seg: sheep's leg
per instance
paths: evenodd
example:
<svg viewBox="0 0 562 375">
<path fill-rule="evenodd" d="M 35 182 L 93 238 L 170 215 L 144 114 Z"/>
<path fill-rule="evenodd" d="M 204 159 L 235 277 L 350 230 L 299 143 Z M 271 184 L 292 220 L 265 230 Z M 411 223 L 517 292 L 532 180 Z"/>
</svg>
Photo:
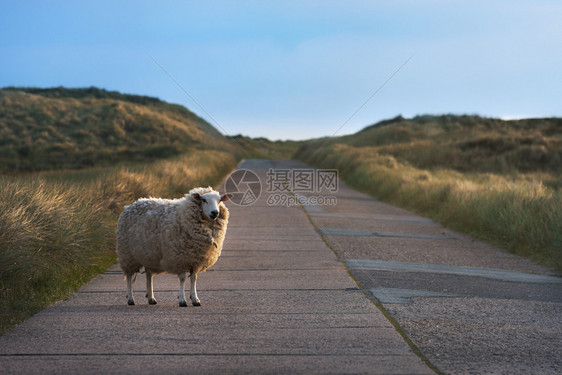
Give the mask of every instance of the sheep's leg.
<svg viewBox="0 0 562 375">
<path fill-rule="evenodd" d="M 191 286 L 190 299 L 191 299 L 193 306 L 201 306 L 201 303 L 197 295 L 196 284 L 197 279 L 197 275 L 196 273 L 192 273 L 190 274 Z"/>
<path fill-rule="evenodd" d="M 158 304 L 157 303 L 154 297 L 153 288 L 153 276 L 154 276 L 150 271 L 146 270 L 146 298 L 148 299 L 148 303 L 152 305 Z"/>
<path fill-rule="evenodd" d="M 127 285 L 127 295 L 128 305 L 133 305 L 135 304 L 134 300 L 133 295 L 132 285 L 134 280 L 133 277 L 134 277 L 134 273 L 132 273 L 126 275 Z"/>
<path fill-rule="evenodd" d="M 185 297 L 185 288 L 186 272 L 182 274 L 178 275 L 180 282 L 180 286 L 178 298 L 179 300 L 179 306 L 182 307 L 187 307 L 187 303 Z"/>
</svg>

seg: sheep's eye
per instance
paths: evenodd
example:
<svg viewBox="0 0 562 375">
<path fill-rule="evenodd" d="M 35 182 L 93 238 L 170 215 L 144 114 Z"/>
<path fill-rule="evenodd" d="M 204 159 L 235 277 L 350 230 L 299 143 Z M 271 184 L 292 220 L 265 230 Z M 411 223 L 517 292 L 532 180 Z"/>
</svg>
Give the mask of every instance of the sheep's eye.
<svg viewBox="0 0 562 375">
<path fill-rule="evenodd" d="M 205 203 L 207 203 L 207 200 L 203 198 L 202 201 Z"/>
</svg>

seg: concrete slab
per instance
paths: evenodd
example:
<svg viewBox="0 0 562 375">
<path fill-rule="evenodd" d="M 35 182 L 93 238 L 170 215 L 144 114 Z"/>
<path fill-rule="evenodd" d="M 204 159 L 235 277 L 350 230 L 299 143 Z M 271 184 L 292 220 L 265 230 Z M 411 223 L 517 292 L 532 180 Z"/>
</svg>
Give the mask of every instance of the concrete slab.
<svg viewBox="0 0 562 375">
<path fill-rule="evenodd" d="M 357 287 L 342 265 L 337 269 L 297 270 L 288 270 L 284 269 L 231 271 L 227 270 L 221 271 L 215 271 L 211 269 L 198 275 L 198 291 L 210 290 L 242 290 L 246 289 L 263 290 L 270 290 L 287 289 L 292 290 L 307 289 L 311 290 L 352 288 Z M 80 291 L 85 292 L 108 291 L 119 291 L 127 289 L 121 274 L 103 274 L 98 279 L 84 286 Z M 177 290 L 179 283 L 177 276 L 168 274 L 162 274 L 154 277 L 154 290 Z M 138 275 L 137 282 L 132 286 L 144 291 L 144 275 Z"/>
<path fill-rule="evenodd" d="M 429 291 L 408 289 L 390 288 L 372 288 L 369 289 L 374 296 L 378 301 L 382 303 L 403 304 L 408 304 L 412 303 L 411 299 L 417 297 L 429 298 L 430 297 L 460 297 L 454 294 L 446 293 Z"/>
<path fill-rule="evenodd" d="M 42 355 L 133 354 L 232 354 L 242 352 L 247 355 L 312 355 L 320 353 L 327 355 L 333 354 L 364 355 L 410 355 L 409 348 L 397 340 L 386 341 L 396 333 L 393 327 L 373 326 L 364 314 L 341 319 L 324 316 L 321 321 L 310 315 L 292 316 L 280 315 L 223 315 L 206 316 L 201 314 L 192 317 L 179 311 L 187 309 L 165 307 L 152 310 L 152 315 L 135 315 L 133 309 L 128 310 L 133 313 L 116 315 L 109 311 L 104 314 L 99 311 L 88 314 L 77 313 L 46 317 L 40 322 L 31 323 L 21 328 L 22 339 L 13 340 L 10 346 L 2 349 L 2 355 Z M 68 329 L 69 325 L 79 325 L 73 329 Z M 49 324 L 48 329 L 44 330 L 45 324 Z M 110 322 L 113 329 L 107 329 Z"/>
<path fill-rule="evenodd" d="M 68 324 L 82 324 L 82 329 L 98 331 L 98 335 L 105 334 L 100 331 L 104 327 L 104 320 L 110 320 L 120 327 L 121 333 L 138 330 L 146 330 L 156 334 L 162 334 L 157 330 L 164 330 L 169 326 L 189 326 L 194 333 L 199 332 L 212 331 L 218 324 L 230 332 L 226 335 L 234 334 L 229 331 L 236 330 L 260 331 L 259 335 L 263 335 L 263 330 L 300 330 L 305 329 L 321 330 L 354 328 L 375 329 L 392 329 L 388 322 L 384 322 L 380 325 L 374 325 L 370 314 L 327 314 L 291 314 L 269 313 L 262 314 L 256 313 L 246 313 L 220 314 L 212 312 L 208 314 L 200 313 L 192 314 L 188 311 L 177 311 L 180 307 L 160 306 L 150 310 L 129 308 L 128 310 L 107 308 L 103 309 L 92 309 L 86 313 L 78 312 L 71 313 L 67 310 L 63 320 L 59 314 L 52 314 L 44 318 L 52 327 L 49 331 L 57 331 L 57 337 L 64 337 Z M 40 340 L 42 323 L 30 324 L 27 328 L 29 339 Z M 150 313 L 156 315 L 152 320 L 148 319 Z M 99 316 L 99 319 L 93 319 L 94 315 Z M 187 340 L 194 335 L 186 336 Z M 86 346 L 80 350 L 88 350 Z M 163 320 L 163 313 L 167 314 Z M 47 350 L 51 353 L 51 347 Z"/>
<path fill-rule="evenodd" d="M 258 254 L 254 251 L 249 254 L 251 252 L 236 252 L 236 255 L 231 252 L 222 254 L 221 256 L 230 258 L 228 262 L 219 262 L 213 266 L 213 269 L 218 271 L 225 270 L 234 270 L 238 271 L 251 270 L 271 270 L 275 269 L 282 270 L 318 270 L 341 269 L 341 263 L 333 258 L 326 248 L 327 251 L 287 251 L 279 252 L 263 251 Z M 330 258 L 323 257 L 328 255 Z"/>
<path fill-rule="evenodd" d="M 562 302 L 562 288 L 560 284 L 528 283 L 505 281 L 494 279 L 446 274 L 434 274 L 427 272 L 409 272 L 354 269 L 353 274 L 364 289 L 377 288 L 392 288 L 422 290 L 450 293 L 463 296 L 477 296 L 485 298 L 526 300 L 531 302 L 535 301 Z"/>
<path fill-rule="evenodd" d="M 378 215 L 351 215 L 328 213 L 310 213 L 310 216 L 314 217 L 315 219 L 322 218 L 339 220 L 339 222 L 346 221 L 350 219 L 355 220 L 355 219 L 365 221 L 363 220 L 374 221 L 397 221 L 401 222 L 422 223 L 436 223 L 430 219 L 421 218 L 397 217 L 390 217 Z M 322 220 L 314 220 L 318 223 L 322 223 Z"/>
<path fill-rule="evenodd" d="M 441 241 L 423 240 L 411 238 L 399 238 L 356 236 L 336 236 L 328 235 L 324 236 L 332 248 L 343 258 L 392 261 L 411 263 L 423 263 L 458 266 L 502 269 L 530 273 L 548 275 L 557 275 L 554 271 L 546 267 L 536 264 L 525 258 L 514 255 L 485 243 L 461 234 L 457 232 L 455 241 Z"/>
<path fill-rule="evenodd" d="M 273 258 L 280 257 L 306 257 L 321 256 L 325 255 L 329 257 L 333 254 L 332 250 L 326 247 L 323 249 L 314 249 L 300 250 L 296 249 L 276 250 L 223 250 L 220 259 L 229 257 L 238 258 L 269 257 Z M 225 263 L 225 267 L 230 266 L 235 267 L 231 262 Z M 216 267 L 219 263 L 218 261 L 212 268 Z M 324 259 L 327 261 L 333 260 L 331 259 Z"/>
<path fill-rule="evenodd" d="M 401 233 L 379 232 L 374 232 L 359 230 L 353 230 L 337 228 L 320 228 L 316 231 L 322 235 L 339 236 L 356 236 L 379 237 L 402 238 L 422 239 L 437 240 L 454 240 L 454 237 L 449 237 L 441 235 L 427 235 L 419 234 Z"/>
<path fill-rule="evenodd" d="M 442 372 L 451 374 L 468 373 L 491 374 L 562 374 L 562 347 L 561 343 L 562 331 L 562 304 L 549 302 L 532 302 L 513 299 L 503 299 L 472 297 L 464 298 L 428 298 L 413 299 L 411 304 L 388 304 L 387 308 L 415 343 L 432 361 Z"/>
<path fill-rule="evenodd" d="M 364 217 L 349 217 L 342 215 L 326 215 L 324 216 L 315 216 L 314 219 L 317 226 L 321 228 L 336 228 L 344 230 L 356 230 L 379 233 L 379 232 L 386 233 L 415 234 L 419 235 L 441 237 L 455 237 L 455 233 L 430 220 L 406 217 L 402 219 L 401 218 L 387 217 L 381 218 L 374 216 L 370 218 Z"/>
<path fill-rule="evenodd" d="M 374 215 L 391 217 L 396 218 L 402 217 L 413 218 L 426 219 L 407 210 L 378 201 L 367 195 L 357 191 L 340 182 L 339 191 L 335 195 L 338 201 L 338 205 L 324 206 L 324 213 L 333 214 L 349 215 L 370 216 Z"/>
<path fill-rule="evenodd" d="M 369 317 L 374 325 L 389 324 L 383 316 L 378 316 L 376 307 L 365 296 L 364 292 L 355 288 L 344 290 L 238 290 L 209 290 L 201 291 L 200 295 L 203 305 L 199 307 L 189 306 L 185 308 L 179 308 L 177 298 L 177 290 L 159 290 L 154 293 L 158 301 L 158 305 L 148 305 L 144 293 L 144 288 L 139 288 L 136 295 L 137 305 L 131 307 L 126 304 L 125 291 L 115 292 L 79 292 L 68 300 L 56 304 L 56 309 L 50 307 L 39 314 L 54 315 L 61 313 L 69 314 L 79 312 L 103 312 L 110 310 L 113 315 L 130 314 L 147 315 L 160 314 L 165 311 L 172 314 L 179 314 L 187 319 L 191 316 L 198 315 L 208 316 L 212 314 L 234 315 L 253 314 L 283 314 L 288 315 L 303 314 L 318 315 L 355 316 L 359 314 L 364 314 Z"/>
<path fill-rule="evenodd" d="M 427 264 L 372 260 L 352 259 L 346 259 L 345 261 L 349 269 L 357 269 L 380 270 L 393 271 L 416 272 L 422 272 L 434 274 L 445 274 L 486 278 L 504 281 L 523 283 L 558 284 L 562 284 L 562 278 L 554 276 L 532 274 L 514 271 L 503 270 L 488 268 Z"/>
<path fill-rule="evenodd" d="M 137 374 L 179 374 L 183 373 L 204 374 L 257 374 L 262 373 L 291 374 L 333 374 L 336 368 L 338 374 L 433 374 L 428 370 L 420 371 L 417 357 L 396 355 L 390 356 L 358 355 L 291 355 L 287 356 L 277 355 L 194 355 L 126 354 L 128 355 L 22 356 L 1 358 L 3 369 L 8 373 L 40 374 L 51 373 L 86 374 L 122 374 L 126 372 Z"/>
<path fill-rule="evenodd" d="M 293 239 L 285 237 L 277 239 L 270 238 L 268 239 L 264 239 L 252 237 L 232 239 L 227 237 L 224 244 L 225 247 L 224 251 L 228 251 L 228 249 L 237 250 L 282 250 L 280 251 L 289 250 L 322 250 L 326 248 L 325 243 L 319 239 Z"/>
<path fill-rule="evenodd" d="M 229 239 L 243 239 L 247 240 L 252 238 L 269 239 L 278 239 L 282 240 L 287 238 L 303 240 L 318 240 L 317 234 L 312 226 L 308 222 L 308 225 L 292 226 L 293 227 L 285 226 L 254 227 L 248 226 L 234 226 L 228 229 L 237 229 L 228 234 Z"/>
</svg>

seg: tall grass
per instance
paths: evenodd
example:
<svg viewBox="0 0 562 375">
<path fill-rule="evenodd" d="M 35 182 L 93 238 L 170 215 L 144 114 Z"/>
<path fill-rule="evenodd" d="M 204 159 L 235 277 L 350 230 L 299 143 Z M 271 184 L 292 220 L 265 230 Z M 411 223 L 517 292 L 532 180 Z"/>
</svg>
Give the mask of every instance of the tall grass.
<svg viewBox="0 0 562 375">
<path fill-rule="evenodd" d="M 124 161 L 135 162 L 148 162 L 177 156 L 194 148 L 239 152 L 235 144 L 229 141 L 208 123 L 182 106 L 170 104 L 154 98 L 122 94 L 93 88 L 85 89 L 67 89 L 63 88 L 41 89 L 8 88 L 0 90 L 0 173 L 27 172 L 45 170 L 76 169 L 97 166 L 111 166 Z"/>
<path fill-rule="evenodd" d="M 103 203 L 87 192 L 68 188 L 59 184 L 48 184 L 39 179 L 24 182 L 13 179 L 1 178 L 0 183 L 0 247 L 0 332 L 15 323 L 54 301 L 65 296 L 114 261 L 111 219 L 108 212 L 103 208 Z"/>
<path fill-rule="evenodd" d="M 300 149 L 296 156 L 300 159 L 319 167 L 339 169 L 341 177 L 351 185 L 374 196 L 431 217 L 451 228 L 470 234 L 503 247 L 511 251 L 562 271 L 562 190 L 548 187 L 533 174 L 505 175 L 489 173 L 463 173 L 449 169 L 422 169 L 398 160 L 393 156 L 380 153 L 380 147 L 355 147 L 343 144 L 333 144 L 321 147 L 316 144 L 311 144 Z"/>
<path fill-rule="evenodd" d="M 229 153 L 217 151 L 198 151 L 169 160 L 161 161 L 145 166 L 134 166 L 127 168 L 98 168 L 90 174 L 83 172 L 58 172 L 45 175 L 0 177 L 0 263 L 0 334 L 14 325 L 48 305 L 69 295 L 94 276 L 115 262 L 115 227 L 117 218 L 123 207 L 141 197 L 154 196 L 179 197 L 195 186 L 216 185 L 236 164 L 236 159 Z"/>
</svg>

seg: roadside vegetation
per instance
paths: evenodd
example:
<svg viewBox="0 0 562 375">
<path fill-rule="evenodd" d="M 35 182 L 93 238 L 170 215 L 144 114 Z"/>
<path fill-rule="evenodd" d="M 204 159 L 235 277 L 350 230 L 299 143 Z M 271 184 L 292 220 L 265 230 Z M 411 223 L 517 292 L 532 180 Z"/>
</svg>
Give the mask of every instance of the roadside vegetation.
<svg viewBox="0 0 562 375">
<path fill-rule="evenodd" d="M 141 197 L 153 196 L 180 197 L 194 186 L 216 186 L 236 165 L 237 159 L 231 154 L 219 151 L 198 150 L 172 159 L 159 161 L 143 166 L 98 168 L 90 171 L 70 171 L 28 175 L 0 177 L 0 278 L 0 334 L 47 306 L 70 295 L 86 282 L 115 262 L 115 230 L 117 218 L 124 206 Z"/>
<path fill-rule="evenodd" d="M 115 262 L 115 230 L 117 218 L 124 206 L 139 198 L 149 196 L 180 197 L 194 186 L 216 186 L 248 152 L 223 136 L 210 125 L 183 107 L 166 103 L 154 98 L 122 94 L 93 88 L 85 89 L 25 89 L 10 88 L 0 90 L 0 174 L 0 255 L 0 334 L 47 306 L 70 295 L 86 282 Z"/>
<path fill-rule="evenodd" d="M 351 185 L 379 199 L 396 204 L 432 218 L 453 229 L 473 235 L 562 272 L 562 119 L 541 119 L 505 121 L 474 116 L 447 116 L 419 116 L 409 120 L 399 117 L 373 125 L 353 135 L 308 141 L 300 148 L 294 157 L 318 167 L 338 169 L 342 178 Z"/>
</svg>

